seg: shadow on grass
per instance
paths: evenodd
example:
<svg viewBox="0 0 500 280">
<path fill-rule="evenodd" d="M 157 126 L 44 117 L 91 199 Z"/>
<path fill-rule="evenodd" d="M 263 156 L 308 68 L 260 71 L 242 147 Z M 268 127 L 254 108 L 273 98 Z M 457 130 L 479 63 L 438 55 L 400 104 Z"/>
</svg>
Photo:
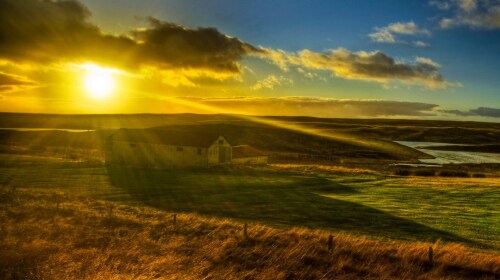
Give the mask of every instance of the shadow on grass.
<svg viewBox="0 0 500 280">
<path fill-rule="evenodd" d="M 193 212 L 205 215 L 253 221 L 271 225 L 294 226 L 332 229 L 399 239 L 411 240 L 434 241 L 438 239 L 449 241 L 472 243 L 471 241 L 453 234 L 404 219 L 373 208 L 356 203 L 324 197 L 318 194 L 328 192 L 356 194 L 354 189 L 316 176 L 296 176 L 287 174 L 258 171 L 193 170 L 189 171 L 127 168 L 112 166 L 107 166 L 109 178 L 113 185 L 122 189 L 135 200 L 162 210 L 181 212 Z"/>
</svg>

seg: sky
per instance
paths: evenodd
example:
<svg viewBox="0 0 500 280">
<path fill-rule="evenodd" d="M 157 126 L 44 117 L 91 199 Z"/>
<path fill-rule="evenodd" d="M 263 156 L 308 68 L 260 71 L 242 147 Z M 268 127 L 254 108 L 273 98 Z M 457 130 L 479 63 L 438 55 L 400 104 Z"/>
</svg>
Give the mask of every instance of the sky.
<svg viewBox="0 0 500 280">
<path fill-rule="evenodd" d="M 420 0 L 338 1 L 320 0 L 268 1 L 119 0 L 44 1 L 32 0 L 0 0 L 0 111 L 9 112 L 54 113 L 234 113 L 257 115 L 302 115 L 322 117 L 443 119 L 500 122 L 500 0 Z"/>
</svg>

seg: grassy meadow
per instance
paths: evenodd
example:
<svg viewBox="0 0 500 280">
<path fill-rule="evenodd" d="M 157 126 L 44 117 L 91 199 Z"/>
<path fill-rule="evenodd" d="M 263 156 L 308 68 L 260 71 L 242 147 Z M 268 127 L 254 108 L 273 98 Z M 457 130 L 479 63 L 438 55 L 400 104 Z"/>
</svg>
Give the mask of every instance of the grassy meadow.
<svg viewBox="0 0 500 280">
<path fill-rule="evenodd" d="M 132 206 L 126 203 L 94 198 L 87 193 L 57 189 L 24 187 L 1 191 L 0 196 L 0 215 L 2 223 L 0 230 L 0 276 L 4 279 L 333 279 L 352 279 L 356 278 L 373 279 L 497 279 L 500 274 L 500 256 L 489 253 L 478 252 L 458 243 L 383 241 L 370 237 L 334 232 L 330 249 L 329 240 L 330 231 L 294 228 L 286 230 L 250 222 L 245 236 L 244 225 L 231 219 L 213 218 L 191 214 L 179 214 L 170 212 L 147 206 Z M 432 247 L 432 259 L 428 256 Z"/>
<path fill-rule="evenodd" d="M 255 222 L 278 227 L 302 227 L 371 236 L 388 239 L 434 242 L 438 240 L 464 243 L 471 247 L 496 251 L 500 250 L 500 217 L 496 204 L 500 197 L 497 178 L 439 178 L 391 176 L 367 169 L 345 167 L 337 168 L 314 165 L 273 165 L 266 167 L 233 167 L 205 169 L 177 170 L 129 168 L 96 163 L 80 162 L 65 158 L 8 154 L 2 154 L 1 182 L 5 189 L 12 187 L 40 189 L 79 194 L 96 199 L 102 199 L 135 206 L 146 206 L 169 212 L 194 213 L 212 217 Z"/>
</svg>

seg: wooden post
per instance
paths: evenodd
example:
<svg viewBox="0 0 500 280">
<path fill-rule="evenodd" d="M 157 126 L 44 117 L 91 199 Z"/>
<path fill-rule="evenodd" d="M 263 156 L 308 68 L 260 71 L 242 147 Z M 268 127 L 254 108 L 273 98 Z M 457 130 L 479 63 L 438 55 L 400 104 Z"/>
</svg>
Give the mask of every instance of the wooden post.
<svg viewBox="0 0 500 280">
<path fill-rule="evenodd" d="M 328 250 L 331 251 L 333 247 L 333 235 L 329 235 L 328 242 Z"/>
<path fill-rule="evenodd" d="M 109 204 L 108 207 L 107 211 L 108 209 L 108 217 L 111 217 L 113 213 L 113 208 L 115 207 L 111 204 Z"/>
<path fill-rule="evenodd" d="M 244 225 L 244 238 L 247 239 L 248 237 L 248 226 L 246 222 Z"/>
<path fill-rule="evenodd" d="M 434 253 L 433 252 L 433 248 L 431 247 L 429 247 L 428 256 L 428 260 L 430 264 L 433 264 L 433 257 Z"/>
</svg>

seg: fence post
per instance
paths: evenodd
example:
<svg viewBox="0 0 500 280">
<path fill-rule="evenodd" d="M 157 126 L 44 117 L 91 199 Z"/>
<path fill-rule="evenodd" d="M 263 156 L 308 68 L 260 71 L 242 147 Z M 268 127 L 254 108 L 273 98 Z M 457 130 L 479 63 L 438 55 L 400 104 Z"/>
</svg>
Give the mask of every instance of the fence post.
<svg viewBox="0 0 500 280">
<path fill-rule="evenodd" d="M 114 207 L 112 204 L 109 204 L 108 207 L 108 217 L 111 217 L 113 215 L 113 211 Z"/>
<path fill-rule="evenodd" d="M 328 242 L 328 250 L 331 251 L 333 247 L 333 235 L 329 235 Z"/>
<path fill-rule="evenodd" d="M 428 260 L 430 264 L 433 264 L 433 257 L 434 253 L 433 252 L 433 248 L 431 247 L 429 247 L 428 256 Z"/>
<path fill-rule="evenodd" d="M 244 225 L 244 238 L 247 239 L 248 239 L 248 226 L 246 222 Z"/>
</svg>

